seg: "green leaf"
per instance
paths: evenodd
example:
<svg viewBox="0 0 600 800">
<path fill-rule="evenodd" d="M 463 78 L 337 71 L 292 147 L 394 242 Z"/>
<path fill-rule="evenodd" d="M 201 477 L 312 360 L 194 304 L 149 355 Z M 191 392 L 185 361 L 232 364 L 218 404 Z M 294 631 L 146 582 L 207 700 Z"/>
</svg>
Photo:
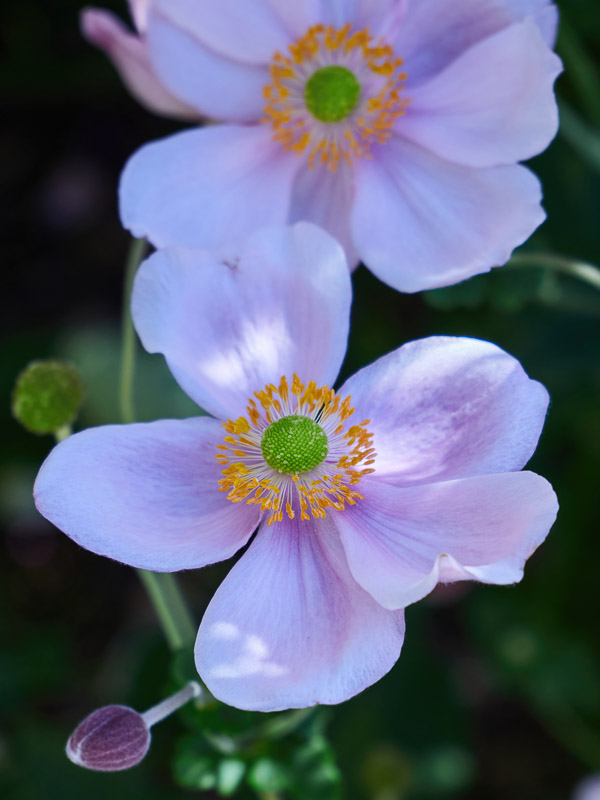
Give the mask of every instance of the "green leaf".
<svg viewBox="0 0 600 800">
<path fill-rule="evenodd" d="M 273 759 L 266 757 L 262 757 L 257 760 L 252 767 L 248 776 L 248 781 L 253 788 L 259 792 L 277 792 L 287 789 L 290 783 L 288 774 L 284 767 Z"/>
<path fill-rule="evenodd" d="M 475 773 L 475 765 L 474 760 L 470 753 L 464 749 L 456 746 L 452 745 L 438 748 L 428 754 L 421 764 L 419 771 L 419 784 L 422 788 L 432 792 L 452 792 L 465 789 L 469 786 Z"/>
<path fill-rule="evenodd" d="M 234 758 L 225 758 L 219 763 L 217 773 L 217 789 L 220 794 L 224 796 L 229 796 L 234 794 L 238 789 L 246 771 L 246 765 L 243 760 Z"/>
<path fill-rule="evenodd" d="M 304 745 L 296 749 L 292 757 L 291 773 L 292 777 L 292 786 L 289 792 L 298 800 L 337 800 L 341 795 L 341 788 L 342 776 L 337 764 L 333 749 L 324 735 L 316 732 Z"/>
<path fill-rule="evenodd" d="M 218 764 L 216 756 L 211 753 L 206 743 L 199 737 L 185 737 L 179 743 L 174 763 L 174 776 L 177 783 L 183 787 L 203 790 L 214 789 L 217 785 L 217 776 Z"/>
</svg>

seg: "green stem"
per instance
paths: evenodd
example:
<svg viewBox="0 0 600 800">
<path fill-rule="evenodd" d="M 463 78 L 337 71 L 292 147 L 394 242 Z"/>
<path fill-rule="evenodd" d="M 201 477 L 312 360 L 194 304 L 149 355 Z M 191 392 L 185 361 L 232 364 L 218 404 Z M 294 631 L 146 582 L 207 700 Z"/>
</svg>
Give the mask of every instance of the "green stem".
<svg viewBox="0 0 600 800">
<path fill-rule="evenodd" d="M 548 268 L 585 282 L 600 290 L 600 269 L 588 263 L 549 253 L 532 253 L 520 253 L 513 256 L 507 266 L 515 268 L 527 267 Z"/>
<path fill-rule="evenodd" d="M 596 126 L 600 128 L 600 77 L 593 59 L 589 55 L 578 33 L 563 17 L 560 28 L 559 44 L 558 48 L 564 60 L 567 74 L 574 89 L 577 93 L 581 104 L 590 119 Z"/>
<path fill-rule="evenodd" d="M 119 402 L 122 423 L 132 423 L 135 418 L 133 395 L 136 349 L 136 336 L 131 315 L 130 300 L 135 276 L 147 250 L 147 242 L 143 239 L 134 239 L 131 244 L 126 263 L 123 297 L 122 325 L 121 364 Z"/>
<path fill-rule="evenodd" d="M 316 712 L 314 707 L 308 707 L 310 708 L 298 709 L 275 716 L 259 727 L 257 732 L 264 738 L 273 739 L 277 739 L 282 738 L 293 732 L 312 715 Z"/>
<path fill-rule="evenodd" d="M 596 171 L 600 173 L 600 136 L 595 128 L 588 123 L 565 101 L 561 101 L 559 105 L 561 124 L 559 133 L 571 146 L 583 160 Z"/>
<path fill-rule="evenodd" d="M 153 604 L 169 646 L 171 650 L 176 651 L 193 644 L 197 632 L 174 575 L 167 573 L 156 573 L 144 570 L 138 570 L 139 577 L 144 585 Z"/>
<path fill-rule="evenodd" d="M 539 717 L 553 736 L 558 741 L 570 752 L 592 771 L 598 771 L 600 767 L 600 734 L 573 710 L 565 706 L 556 707 L 553 703 L 549 708 L 544 701 L 533 696 L 533 705 Z"/>
<path fill-rule="evenodd" d="M 193 644 L 196 630 L 182 594 L 173 575 L 166 573 L 155 573 L 144 570 L 137 571 L 154 607 L 170 648 L 174 651 Z M 130 307 L 131 294 L 137 270 L 147 251 L 147 242 L 141 238 L 132 241 L 127 258 L 125 273 L 123 297 L 121 359 L 119 398 L 121 419 L 122 423 L 131 423 L 135 420 L 134 397 L 134 382 L 137 342 Z"/>
</svg>

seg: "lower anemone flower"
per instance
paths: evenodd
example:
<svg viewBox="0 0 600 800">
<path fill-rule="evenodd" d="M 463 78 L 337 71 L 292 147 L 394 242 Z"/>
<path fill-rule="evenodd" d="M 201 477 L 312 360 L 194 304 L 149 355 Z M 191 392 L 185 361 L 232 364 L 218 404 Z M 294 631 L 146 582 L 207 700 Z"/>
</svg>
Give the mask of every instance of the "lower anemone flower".
<svg viewBox="0 0 600 800">
<path fill-rule="evenodd" d="M 381 280 L 402 291 L 412 292 L 452 284 L 506 262 L 513 249 L 525 241 L 544 219 L 539 181 L 519 163 L 541 152 L 554 137 L 559 120 L 552 86 L 562 67 L 553 50 L 557 11 L 549 0 L 295 0 L 221 0 L 217 3 L 188 0 L 145 0 L 142 40 L 153 75 L 183 104 L 223 124 L 184 132 L 143 147 L 128 163 L 121 181 L 121 217 L 134 236 L 147 237 L 157 246 L 219 248 L 264 226 L 306 220 L 319 224 L 342 242 L 352 267 L 361 259 Z"/>
<path fill-rule="evenodd" d="M 199 674 L 216 697 L 234 706 L 265 711 L 342 702 L 382 677 L 398 659 L 404 635 L 403 607 L 424 597 L 437 583 L 471 579 L 506 585 L 521 580 L 525 561 L 546 537 L 557 511 L 556 497 L 546 480 L 522 469 L 534 451 L 549 402 L 545 389 L 526 375 L 519 362 L 491 343 L 467 338 L 434 337 L 406 344 L 350 377 L 337 391 L 332 389 L 345 354 L 351 299 L 350 277 L 342 248 L 326 232 L 304 223 L 258 232 L 225 260 L 207 251 L 165 250 L 152 255 L 140 268 L 132 298 L 135 324 L 147 351 L 163 353 L 176 380 L 210 416 L 90 429 L 67 439 L 54 449 L 41 469 L 34 491 L 39 511 L 83 547 L 133 566 L 162 572 L 196 568 L 228 558 L 254 538 L 212 599 L 199 630 L 195 653 Z"/>
</svg>

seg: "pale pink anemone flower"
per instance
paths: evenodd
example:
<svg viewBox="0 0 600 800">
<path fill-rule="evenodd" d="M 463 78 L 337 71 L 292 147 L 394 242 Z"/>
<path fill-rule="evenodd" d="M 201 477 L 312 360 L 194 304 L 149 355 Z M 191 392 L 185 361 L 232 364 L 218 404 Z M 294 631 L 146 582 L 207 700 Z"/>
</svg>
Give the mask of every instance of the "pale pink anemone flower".
<svg viewBox="0 0 600 800">
<path fill-rule="evenodd" d="M 143 46 L 154 75 L 180 101 L 222 124 L 189 130 L 142 147 L 125 166 L 120 191 L 122 221 L 135 236 L 146 237 L 158 247 L 177 246 L 217 249 L 263 226 L 306 220 L 319 224 L 342 242 L 352 268 L 361 260 L 383 281 L 401 291 L 411 292 L 452 284 L 506 262 L 514 250 L 544 221 L 540 183 L 530 171 L 516 163 L 542 152 L 556 134 L 558 119 L 553 86 L 562 64 L 552 50 L 558 13 L 549 0 L 221 0 L 146 0 Z"/>
<path fill-rule="evenodd" d="M 468 338 L 432 337 L 404 345 L 349 378 L 337 391 L 331 390 L 345 355 L 351 300 L 350 276 L 342 247 L 326 233 L 309 223 L 257 232 L 225 261 L 211 252 L 168 249 L 155 253 L 142 266 L 135 284 L 132 306 L 136 328 L 147 351 L 163 353 L 177 382 L 211 417 L 100 427 L 73 435 L 55 448 L 42 467 L 34 488 L 40 512 L 84 548 L 136 567 L 158 571 L 193 569 L 232 557 L 258 531 L 209 604 L 198 633 L 195 656 L 199 674 L 216 697 L 239 708 L 267 711 L 342 702 L 384 676 L 398 659 L 404 635 L 403 608 L 430 593 L 437 583 L 469 580 L 508 585 L 521 579 L 525 561 L 545 538 L 558 510 L 554 491 L 541 476 L 521 470 L 535 450 L 549 401 L 545 388 L 527 376 L 518 361 L 491 343 Z"/>
</svg>

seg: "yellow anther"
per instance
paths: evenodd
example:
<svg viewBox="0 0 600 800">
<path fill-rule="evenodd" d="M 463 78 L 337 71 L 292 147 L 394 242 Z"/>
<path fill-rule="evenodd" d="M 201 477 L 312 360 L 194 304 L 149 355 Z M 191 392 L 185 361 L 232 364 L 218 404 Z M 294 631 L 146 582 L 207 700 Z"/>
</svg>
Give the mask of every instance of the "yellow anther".
<svg viewBox="0 0 600 800">
<path fill-rule="evenodd" d="M 219 487 L 233 503 L 245 502 L 259 507 L 267 516 L 267 525 L 282 521 L 284 516 L 293 520 L 299 510 L 301 521 L 324 518 L 328 509 L 343 511 L 346 504 L 354 505 L 361 496 L 350 487 L 358 484 L 363 476 L 372 473 L 375 453 L 372 444 L 372 436 L 365 427 L 369 420 L 346 427 L 346 421 L 354 413 L 350 396 L 342 399 L 328 386 L 319 386 L 313 381 L 304 384 L 295 373 L 290 382 L 283 376 L 278 385 L 270 384 L 254 394 L 260 406 L 251 398 L 247 405 L 248 419 L 243 417 L 225 422 L 224 427 L 229 434 L 217 448 L 216 458 L 223 468 Z M 328 435 L 330 451 L 321 465 L 304 474 L 282 474 L 270 467 L 264 459 L 261 447 L 263 433 L 271 422 L 289 415 L 306 416 L 316 421 Z M 336 460 L 327 462 L 330 456 Z"/>
<path fill-rule="evenodd" d="M 381 42 L 375 42 L 367 29 L 353 31 L 350 23 L 337 29 L 332 26 L 314 25 L 290 47 L 288 54 L 274 53 L 270 69 L 271 83 L 262 90 L 266 102 L 263 121 L 271 125 L 275 139 L 280 142 L 284 150 L 300 155 L 306 153 L 310 169 L 323 164 L 330 172 L 336 172 L 342 162 L 352 167 L 355 158 L 371 158 L 370 149 L 373 142 L 386 143 L 395 120 L 404 113 L 409 101 L 401 96 L 407 78 L 402 59 L 396 57 L 391 47 Z M 323 67 L 323 53 L 328 64 L 351 71 L 361 87 L 361 94 L 354 110 L 348 112 L 348 116 L 333 124 L 318 122 L 306 105 L 305 88 L 312 75 Z"/>
</svg>

